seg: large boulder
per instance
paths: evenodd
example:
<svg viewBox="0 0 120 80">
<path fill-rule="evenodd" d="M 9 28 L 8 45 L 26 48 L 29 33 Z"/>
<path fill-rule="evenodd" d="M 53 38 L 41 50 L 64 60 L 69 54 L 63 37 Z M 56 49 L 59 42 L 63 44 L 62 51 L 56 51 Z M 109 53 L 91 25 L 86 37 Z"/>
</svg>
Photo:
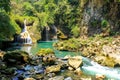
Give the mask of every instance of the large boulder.
<svg viewBox="0 0 120 80">
<path fill-rule="evenodd" d="M 49 54 L 45 56 L 42 58 L 43 63 L 46 65 L 51 65 L 55 64 L 56 58 L 54 54 Z"/>
<path fill-rule="evenodd" d="M 42 57 L 42 60 L 45 65 L 50 65 L 54 64 L 56 59 L 55 54 L 53 50 L 49 48 L 45 49 L 40 49 L 38 53 L 35 55 Z"/>
<path fill-rule="evenodd" d="M 68 60 L 68 62 L 69 66 L 75 69 L 79 68 L 82 64 L 82 57 L 80 56 L 73 56 L 75 57 L 70 57 Z"/>
<path fill-rule="evenodd" d="M 3 61 L 8 62 L 6 63 L 11 65 L 12 64 L 23 64 L 29 62 L 30 58 L 28 53 L 24 51 L 16 50 L 14 51 L 8 51 L 3 57 Z"/>
</svg>

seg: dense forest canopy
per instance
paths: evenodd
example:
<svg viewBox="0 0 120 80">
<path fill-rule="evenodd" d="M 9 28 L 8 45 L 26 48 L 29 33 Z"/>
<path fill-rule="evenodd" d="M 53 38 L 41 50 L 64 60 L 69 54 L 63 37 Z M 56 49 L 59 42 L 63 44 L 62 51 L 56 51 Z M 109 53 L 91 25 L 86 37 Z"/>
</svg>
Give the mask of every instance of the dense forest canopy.
<svg viewBox="0 0 120 80">
<path fill-rule="evenodd" d="M 14 35 L 17 34 L 19 34 L 21 31 L 21 25 L 23 25 L 23 22 L 24 18 L 27 18 L 28 22 L 28 24 L 33 23 L 35 24 L 31 25 L 38 29 L 40 33 L 46 25 L 47 26 L 54 25 L 64 33 L 71 37 L 78 37 L 84 35 L 90 36 L 96 34 L 104 33 L 108 35 L 114 35 L 119 34 L 119 25 L 120 27 L 119 12 L 120 14 L 119 6 L 120 8 L 119 4 L 120 0 L 103 0 L 99 1 L 91 0 L 0 0 L 0 17 L 3 19 L 0 19 L 0 40 L 12 40 Z"/>
</svg>

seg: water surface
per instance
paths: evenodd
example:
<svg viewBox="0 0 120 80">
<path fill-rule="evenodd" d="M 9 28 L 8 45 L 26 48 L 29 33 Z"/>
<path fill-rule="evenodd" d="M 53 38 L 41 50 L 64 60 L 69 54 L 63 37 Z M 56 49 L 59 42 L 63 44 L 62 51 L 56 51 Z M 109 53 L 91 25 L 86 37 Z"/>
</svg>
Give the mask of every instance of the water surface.
<svg viewBox="0 0 120 80">
<path fill-rule="evenodd" d="M 93 76 L 97 74 L 102 74 L 106 76 L 107 77 L 106 80 L 120 80 L 120 68 L 113 68 L 102 66 L 98 64 L 93 61 L 90 60 L 90 59 L 83 57 L 83 66 L 81 68 L 84 73 L 88 75 L 93 75 Z M 33 45 L 34 46 L 24 46 L 20 47 L 20 46 L 10 48 L 13 49 L 19 49 L 27 52 L 31 54 L 31 55 L 35 55 L 41 48 L 49 48 L 54 49 L 55 55 L 58 57 L 62 58 L 66 56 L 67 55 L 73 56 L 78 55 L 80 55 L 80 53 L 75 52 L 61 51 L 56 50 L 52 45 L 54 42 L 50 41 L 46 42 L 41 42 L 43 41 L 39 42 L 38 43 Z"/>
</svg>

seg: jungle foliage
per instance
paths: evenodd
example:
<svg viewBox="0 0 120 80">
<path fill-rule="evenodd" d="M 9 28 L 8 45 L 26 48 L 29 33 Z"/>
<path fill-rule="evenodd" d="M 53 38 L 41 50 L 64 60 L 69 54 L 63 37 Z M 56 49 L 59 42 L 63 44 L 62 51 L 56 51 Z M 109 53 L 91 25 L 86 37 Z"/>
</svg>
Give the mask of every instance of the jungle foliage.
<svg viewBox="0 0 120 80">
<path fill-rule="evenodd" d="M 0 20 L 0 39 L 10 39 L 15 34 L 19 34 L 21 30 L 20 27 L 20 26 L 17 22 L 23 23 L 23 19 L 27 17 L 30 17 L 30 22 L 34 21 L 35 23 L 34 27 L 35 26 L 37 26 L 38 30 L 42 30 L 45 26 L 55 25 L 58 29 L 60 29 L 65 33 L 72 35 L 74 37 L 79 37 L 80 33 L 80 29 L 78 28 L 82 27 L 81 24 L 81 22 L 83 14 L 84 5 L 88 4 L 91 1 L 89 0 L 0 0 L 0 17 L 2 17 Z M 105 5 L 107 10 L 107 7 L 109 10 L 109 5 L 111 5 L 113 1 L 114 3 L 115 1 L 113 0 L 105 0 L 107 5 Z M 101 22 L 100 22 L 102 27 L 106 27 L 108 24 L 108 19 L 106 19 Z M 99 22 L 96 22 L 91 23 L 94 28 Z M 109 12 L 105 14 L 104 13 L 105 17 L 109 17 L 109 13 L 111 12 Z M 120 0 L 116 0 L 116 2 L 115 4 L 117 5 L 118 2 L 120 2 Z"/>
</svg>

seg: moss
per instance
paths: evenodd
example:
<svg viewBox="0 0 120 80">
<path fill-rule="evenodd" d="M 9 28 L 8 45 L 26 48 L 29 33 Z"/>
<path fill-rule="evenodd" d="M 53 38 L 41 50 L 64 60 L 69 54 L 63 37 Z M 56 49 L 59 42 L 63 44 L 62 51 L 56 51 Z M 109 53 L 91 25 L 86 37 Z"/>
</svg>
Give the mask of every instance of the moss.
<svg viewBox="0 0 120 80">
<path fill-rule="evenodd" d="M 54 51 L 52 49 L 48 48 L 46 49 L 40 49 L 36 55 L 40 56 L 44 56 L 50 54 L 54 54 Z"/>
</svg>

